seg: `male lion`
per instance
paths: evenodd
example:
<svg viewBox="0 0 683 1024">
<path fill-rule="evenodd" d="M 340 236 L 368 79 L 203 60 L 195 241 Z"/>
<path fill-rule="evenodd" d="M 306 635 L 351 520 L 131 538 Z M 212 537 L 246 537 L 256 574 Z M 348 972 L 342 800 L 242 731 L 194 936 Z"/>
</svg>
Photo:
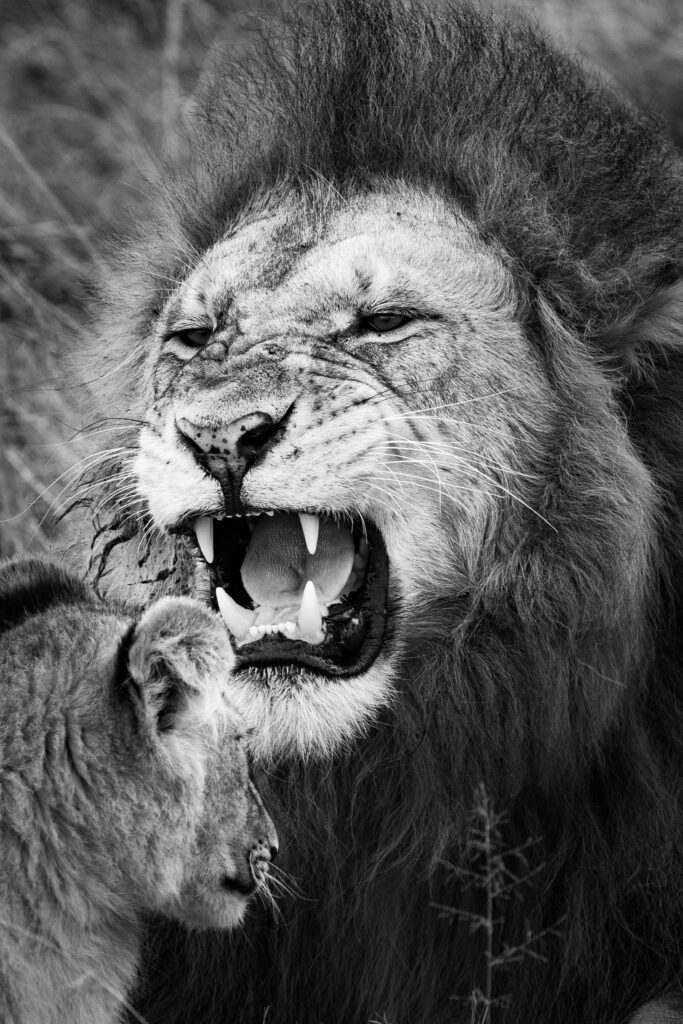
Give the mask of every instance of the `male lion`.
<svg viewBox="0 0 683 1024">
<path fill-rule="evenodd" d="M 136 621 L 97 602 L 83 585 L 52 564 L 30 561 L 0 566 L 0 793 L 0 1018 L 4 1024 L 107 1024 L 117 1019 L 138 967 L 143 912 L 160 912 L 197 928 L 230 928 L 242 920 L 249 895 L 263 888 L 275 839 L 272 824 L 249 778 L 241 721 L 225 700 L 225 671 L 233 657 L 223 629 L 210 612 L 187 598 L 166 598 L 154 604 Z"/>
<path fill-rule="evenodd" d="M 171 177 L 155 224 L 146 224 L 113 273 L 99 334 L 110 411 L 138 422 L 120 465 L 108 464 L 97 500 L 97 585 L 157 594 L 190 590 L 222 611 L 237 648 L 231 691 L 256 732 L 254 748 L 286 840 L 286 864 L 303 891 L 277 922 L 252 920 L 241 937 L 184 940 L 160 925 L 141 1009 L 149 1021 L 438 1024 L 486 1019 L 507 1024 L 619 1024 L 653 1000 L 673 1000 L 683 967 L 683 627 L 681 613 L 683 396 L 682 167 L 654 116 L 634 109 L 550 46 L 531 25 L 481 14 L 463 2 L 436 8 L 393 0 L 315 0 L 251 54 L 244 73 L 221 68 L 197 122 L 192 170 Z"/>
</svg>

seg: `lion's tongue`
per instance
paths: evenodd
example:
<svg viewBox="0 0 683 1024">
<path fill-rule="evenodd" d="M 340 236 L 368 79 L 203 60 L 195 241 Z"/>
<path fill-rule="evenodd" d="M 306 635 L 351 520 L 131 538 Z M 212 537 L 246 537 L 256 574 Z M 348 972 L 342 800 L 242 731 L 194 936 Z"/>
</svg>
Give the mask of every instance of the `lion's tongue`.
<svg viewBox="0 0 683 1024">
<path fill-rule="evenodd" d="M 327 606 L 339 596 L 353 569 L 355 547 L 351 530 L 328 518 L 320 518 L 317 522 L 318 535 L 314 554 L 309 553 L 300 516 L 293 513 L 279 513 L 272 517 L 263 516 L 257 521 L 241 570 L 242 583 L 254 602 L 277 609 L 300 603 L 307 581 L 312 581 L 319 601 Z M 310 524 L 314 517 L 306 517 Z"/>
</svg>

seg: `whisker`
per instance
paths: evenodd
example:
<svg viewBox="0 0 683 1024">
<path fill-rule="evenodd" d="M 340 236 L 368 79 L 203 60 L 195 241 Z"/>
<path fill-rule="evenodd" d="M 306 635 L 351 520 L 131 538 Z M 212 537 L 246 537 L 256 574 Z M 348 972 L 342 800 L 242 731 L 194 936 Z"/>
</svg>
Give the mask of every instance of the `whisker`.
<svg viewBox="0 0 683 1024">
<path fill-rule="evenodd" d="M 519 384 L 477 396 L 459 399 L 449 402 L 440 403 L 430 406 L 418 407 L 417 412 L 433 412 L 440 409 L 461 407 L 483 401 L 522 389 L 525 385 Z M 387 388 L 384 392 L 379 392 L 358 404 L 368 404 L 374 401 L 383 401 L 393 397 L 404 398 L 397 390 Z M 417 389 L 413 384 L 407 383 L 403 385 L 398 385 L 406 388 L 411 397 Z M 438 381 L 442 378 L 438 376 L 426 379 Z"/>
<path fill-rule="evenodd" d="M 35 504 L 41 500 L 63 479 L 80 472 L 84 463 L 90 458 L 86 456 L 60 474 L 41 490 L 26 507 L 16 514 L 0 521 L 0 525 L 7 524 L 18 520 L 28 512 Z M 89 470 L 94 466 L 98 464 L 97 459 L 101 458 L 98 454 L 92 464 L 85 467 Z M 58 496 L 58 499 L 71 484 L 67 483 Z M 119 450 L 130 455 L 130 448 L 122 449 Z"/>
<path fill-rule="evenodd" d="M 268 877 L 270 882 L 275 883 L 281 887 L 283 891 L 292 897 L 298 900 L 309 900 L 296 880 L 288 873 L 276 864 L 271 863 L 269 867 L 269 872 Z"/>
<path fill-rule="evenodd" d="M 282 913 L 275 896 L 270 887 L 272 880 L 268 878 L 258 886 L 256 892 L 256 897 L 265 907 L 271 911 L 276 921 L 282 923 L 284 919 Z"/>
<path fill-rule="evenodd" d="M 511 499 L 524 507 L 543 522 L 551 529 L 557 533 L 557 528 L 550 523 L 546 518 L 512 490 L 479 469 L 475 466 L 461 459 L 460 461 L 474 472 L 483 477 L 486 482 L 511 498 Z M 480 493 L 495 497 L 494 493 L 457 483 L 457 490 L 466 490 Z M 413 484 L 415 478 L 409 478 Z M 397 465 L 401 463 L 397 461 Z"/>
<path fill-rule="evenodd" d="M 488 495 L 490 497 L 497 497 L 495 495 L 482 489 L 468 486 L 463 486 L 457 490 Z M 436 484 L 423 483 L 424 489 L 434 494 L 437 498 L 442 499 L 442 494 Z M 467 507 L 458 493 L 449 493 L 448 497 L 454 503 L 466 511 Z M 398 505 L 392 509 L 397 514 L 399 518 L 405 518 L 405 511 Z M 374 479 L 391 485 L 391 478 L 378 476 Z M 414 485 L 414 478 L 406 478 L 402 483 Z M 383 489 L 382 494 L 386 497 L 388 492 Z M 442 511 L 441 503 L 438 511 Z"/>
<path fill-rule="evenodd" d="M 388 436 L 397 440 L 383 442 L 388 447 L 396 447 L 400 450 L 400 446 L 407 444 L 411 445 L 421 451 L 426 448 L 442 455 L 446 458 L 457 457 L 457 452 L 462 451 L 475 457 L 482 462 L 507 475 L 511 475 L 531 480 L 536 479 L 534 474 L 513 469 L 503 464 L 493 462 L 490 457 L 482 456 L 479 452 L 475 453 L 465 446 L 457 443 L 449 444 L 445 442 L 419 441 L 413 438 L 404 438 L 403 435 L 392 434 Z"/>
</svg>

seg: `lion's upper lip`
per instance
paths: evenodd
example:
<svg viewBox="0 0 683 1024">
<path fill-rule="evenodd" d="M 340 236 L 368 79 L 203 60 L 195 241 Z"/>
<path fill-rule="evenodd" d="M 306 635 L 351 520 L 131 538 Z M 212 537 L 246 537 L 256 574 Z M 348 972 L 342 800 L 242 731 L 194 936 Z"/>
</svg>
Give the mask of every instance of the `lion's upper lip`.
<svg viewBox="0 0 683 1024">
<path fill-rule="evenodd" d="M 198 516 L 193 525 L 198 545 L 210 569 L 213 598 L 235 640 L 240 662 L 246 665 L 282 663 L 303 663 L 329 674 L 352 674 L 370 665 L 381 648 L 386 612 L 387 580 L 386 552 L 379 532 L 370 525 L 336 517 L 289 510 L 249 510 L 238 516 Z"/>
</svg>

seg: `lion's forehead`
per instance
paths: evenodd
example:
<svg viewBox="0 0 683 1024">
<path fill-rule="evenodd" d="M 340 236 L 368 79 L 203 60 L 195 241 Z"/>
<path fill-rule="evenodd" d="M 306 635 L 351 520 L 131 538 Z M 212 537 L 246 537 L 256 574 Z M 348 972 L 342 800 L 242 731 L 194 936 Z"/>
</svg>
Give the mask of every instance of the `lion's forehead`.
<svg viewBox="0 0 683 1024">
<path fill-rule="evenodd" d="M 471 224 L 456 210 L 448 209 L 439 197 L 404 192 L 363 197 L 318 217 L 287 205 L 276 213 L 259 216 L 240 225 L 231 235 L 208 250 L 182 285 L 169 310 L 169 319 L 188 321 L 208 315 L 216 323 L 229 308 L 239 317 L 245 330 L 264 319 L 320 316 L 332 319 L 340 330 L 360 310 L 416 305 L 448 315 L 465 311 L 474 316 L 511 305 L 512 283 L 500 259 L 479 240 Z"/>
</svg>

